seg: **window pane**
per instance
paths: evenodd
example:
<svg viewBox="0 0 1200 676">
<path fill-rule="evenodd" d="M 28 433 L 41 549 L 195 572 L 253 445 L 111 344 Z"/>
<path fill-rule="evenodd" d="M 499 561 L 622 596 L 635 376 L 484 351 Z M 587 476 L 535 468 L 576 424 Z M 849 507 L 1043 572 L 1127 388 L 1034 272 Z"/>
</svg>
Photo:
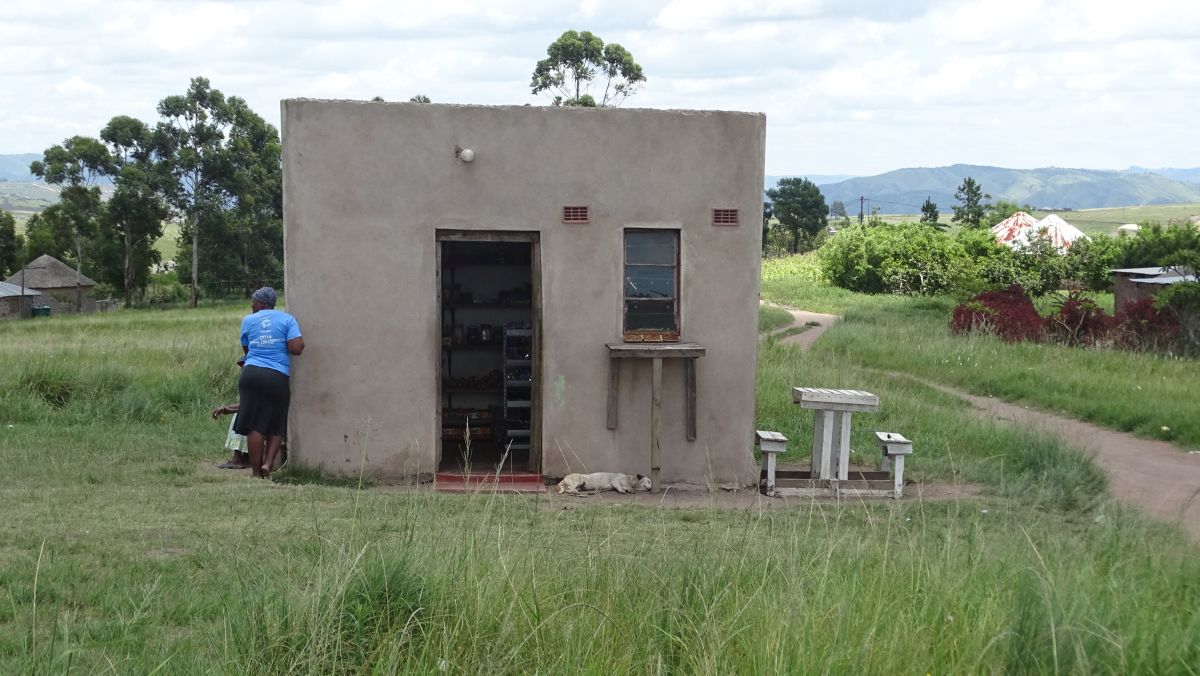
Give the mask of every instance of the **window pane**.
<svg viewBox="0 0 1200 676">
<path fill-rule="evenodd" d="M 625 298 L 648 299 L 654 298 L 663 299 L 675 299 L 675 267 L 645 266 L 628 266 L 626 269 L 625 292 Z"/>
<path fill-rule="evenodd" d="M 626 316 L 625 325 L 625 331 L 643 331 L 647 330 L 678 331 L 675 318 L 675 301 L 629 300 L 625 303 Z"/>
<path fill-rule="evenodd" d="M 677 231 L 626 231 L 625 236 L 625 255 L 627 264 L 647 264 L 676 265 L 676 253 Z"/>
</svg>

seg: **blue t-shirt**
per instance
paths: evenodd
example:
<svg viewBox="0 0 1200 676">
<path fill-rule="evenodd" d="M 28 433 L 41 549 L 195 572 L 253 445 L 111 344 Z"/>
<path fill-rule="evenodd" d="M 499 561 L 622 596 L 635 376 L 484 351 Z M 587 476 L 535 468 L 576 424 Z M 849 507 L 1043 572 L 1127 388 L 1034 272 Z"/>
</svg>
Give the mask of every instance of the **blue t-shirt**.
<svg viewBox="0 0 1200 676">
<path fill-rule="evenodd" d="M 273 369 L 290 376 L 290 355 L 287 349 L 287 341 L 301 336 L 300 328 L 294 317 L 284 312 L 272 309 L 264 309 L 247 316 L 243 320 L 241 330 L 241 344 L 249 349 L 245 362 L 245 366 L 255 366 Z"/>
</svg>

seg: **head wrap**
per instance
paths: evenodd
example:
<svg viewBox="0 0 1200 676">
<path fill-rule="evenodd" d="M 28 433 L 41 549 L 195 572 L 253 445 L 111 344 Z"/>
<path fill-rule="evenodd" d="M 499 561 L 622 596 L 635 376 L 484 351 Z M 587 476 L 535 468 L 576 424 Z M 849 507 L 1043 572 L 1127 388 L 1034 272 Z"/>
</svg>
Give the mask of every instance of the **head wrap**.
<svg viewBox="0 0 1200 676">
<path fill-rule="evenodd" d="M 260 302 L 271 308 L 275 307 L 277 300 L 277 294 L 273 288 L 269 287 L 262 287 L 253 292 L 252 299 Z"/>
</svg>

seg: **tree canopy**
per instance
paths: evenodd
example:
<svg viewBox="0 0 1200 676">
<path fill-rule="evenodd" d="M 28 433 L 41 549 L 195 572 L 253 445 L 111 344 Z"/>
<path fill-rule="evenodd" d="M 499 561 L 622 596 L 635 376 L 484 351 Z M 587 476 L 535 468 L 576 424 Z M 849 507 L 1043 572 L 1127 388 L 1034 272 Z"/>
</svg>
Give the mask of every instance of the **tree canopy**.
<svg viewBox="0 0 1200 676">
<path fill-rule="evenodd" d="M 939 222 L 939 211 L 937 205 L 932 200 L 929 195 L 921 207 L 922 216 L 920 222 L 930 225 L 938 229 L 945 229 L 945 226 Z"/>
<path fill-rule="evenodd" d="M 0 210 L 0 278 L 6 277 L 21 267 L 20 250 L 23 245 L 22 238 L 15 233 L 15 218 L 7 210 Z"/>
<path fill-rule="evenodd" d="M 615 43 L 605 44 L 599 36 L 587 31 L 567 30 L 547 48 L 547 57 L 536 64 L 531 83 L 531 93 L 536 94 L 546 93 L 552 97 L 554 106 L 608 107 L 619 105 L 626 97 L 635 93 L 646 80 L 642 68 L 625 48 Z M 590 91 L 598 79 L 603 79 L 603 89 L 598 100 Z"/>
<path fill-rule="evenodd" d="M 186 94 L 165 97 L 157 107 L 163 119 L 156 127 L 159 150 L 171 179 L 166 192 L 170 204 L 183 218 L 181 239 L 190 241 L 190 260 L 179 260 L 179 275 L 190 275 L 192 285 L 191 304 L 195 307 L 200 286 L 219 286 L 221 281 L 238 283 L 247 288 L 276 278 L 281 267 L 282 255 L 281 219 L 282 199 L 281 147 L 277 130 L 250 109 L 241 97 L 226 97 L 203 77 L 193 78 Z M 203 271 L 212 270 L 203 281 Z"/>
<path fill-rule="evenodd" d="M 981 187 L 973 178 L 968 176 L 962 182 L 955 194 L 955 198 L 960 204 L 952 206 L 954 214 L 952 221 L 960 224 L 964 227 L 973 228 L 982 227 L 987 206 L 983 201 L 991 199 L 990 195 L 984 194 Z"/>
<path fill-rule="evenodd" d="M 810 240 L 828 226 L 828 209 L 823 196 L 815 183 L 808 178 L 781 178 L 776 187 L 765 191 L 771 201 L 774 216 L 790 235 L 789 249 L 791 253 L 799 252 L 805 238 Z"/>
</svg>

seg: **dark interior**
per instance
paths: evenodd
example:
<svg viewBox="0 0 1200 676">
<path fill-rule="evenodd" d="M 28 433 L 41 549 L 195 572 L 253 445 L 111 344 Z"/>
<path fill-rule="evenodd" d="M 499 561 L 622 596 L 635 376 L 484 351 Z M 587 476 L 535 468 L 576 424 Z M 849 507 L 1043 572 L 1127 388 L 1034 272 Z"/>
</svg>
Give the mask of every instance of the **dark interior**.
<svg viewBox="0 0 1200 676">
<path fill-rule="evenodd" d="M 504 469 L 526 470 L 529 463 L 533 406 L 533 368 L 535 355 L 533 323 L 532 244 L 527 242 L 447 241 L 441 243 L 441 308 L 442 312 L 441 391 L 442 471 L 495 471 L 502 463 Z"/>
</svg>

